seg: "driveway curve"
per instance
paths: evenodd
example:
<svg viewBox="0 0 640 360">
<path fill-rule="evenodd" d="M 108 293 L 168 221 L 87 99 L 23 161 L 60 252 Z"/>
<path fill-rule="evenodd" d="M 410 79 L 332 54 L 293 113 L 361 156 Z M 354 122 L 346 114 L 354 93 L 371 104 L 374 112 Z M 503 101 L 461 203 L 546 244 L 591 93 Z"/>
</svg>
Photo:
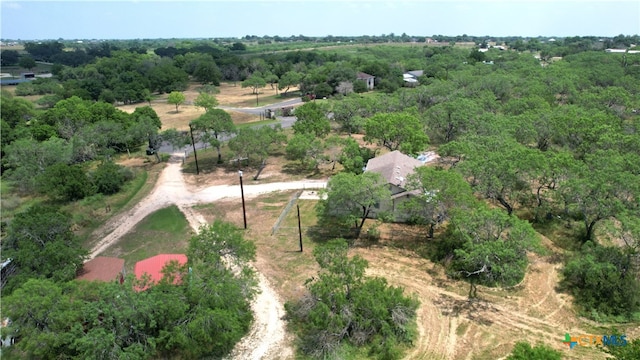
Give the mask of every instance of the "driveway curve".
<svg viewBox="0 0 640 360">
<path fill-rule="evenodd" d="M 139 222 L 155 211 L 174 204 L 183 212 L 191 227 L 196 233 L 206 220 L 194 210 L 193 205 L 211 202 L 227 198 L 237 198 L 241 196 L 239 185 L 221 185 L 208 187 L 196 192 L 189 192 L 182 175 L 181 166 L 184 154 L 176 153 L 171 158 L 161 174 L 153 190 L 130 210 L 115 216 L 99 229 L 94 232 L 92 237 L 102 239 L 91 249 L 89 259 L 92 259 L 117 242 Z M 284 307 L 282 302 L 266 277 L 257 271 L 259 292 L 253 302 L 254 322 L 250 331 L 236 346 L 230 355 L 230 359 L 272 359 L 293 358 L 293 351 L 285 341 Z M 260 184 L 244 186 L 245 199 L 276 191 L 298 189 L 321 188 L 327 186 L 325 181 L 295 181 Z"/>
</svg>

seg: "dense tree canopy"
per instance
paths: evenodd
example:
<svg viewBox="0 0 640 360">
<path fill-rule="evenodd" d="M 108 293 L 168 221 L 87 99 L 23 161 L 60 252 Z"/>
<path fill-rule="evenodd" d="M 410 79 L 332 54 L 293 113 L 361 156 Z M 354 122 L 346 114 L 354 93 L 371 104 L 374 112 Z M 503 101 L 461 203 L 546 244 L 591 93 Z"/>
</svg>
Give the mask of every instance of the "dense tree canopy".
<svg viewBox="0 0 640 360">
<path fill-rule="evenodd" d="M 3 297 L 3 312 L 13 320 L 8 332 L 19 331 L 20 339 L 15 346 L 27 356 L 45 359 L 68 358 L 114 358 L 145 359 L 170 356 L 192 359 L 208 357 L 221 357 L 229 353 L 237 341 L 248 331 L 252 318 L 249 303 L 253 296 L 256 283 L 252 272 L 245 264 L 255 256 L 255 246 L 244 239 L 241 232 L 229 223 L 213 222 L 190 240 L 187 266 L 181 267 L 171 264 L 165 266 L 163 280 L 143 291 L 135 291 L 140 282 L 129 275 L 123 284 L 116 282 L 89 282 L 83 281 L 55 282 L 50 279 L 28 279 L 9 296 Z M 228 269 L 225 257 L 238 267 L 237 272 Z M 40 259 L 63 254 L 59 248 Z M 174 284 L 174 278 L 180 278 L 182 283 Z M 70 275 L 75 277 L 75 267 Z M 66 277 L 54 280 L 70 280 Z M 66 249 L 67 260 L 71 259 Z M 50 225 L 51 221 L 41 224 Z"/>
<path fill-rule="evenodd" d="M 405 296 L 402 288 L 389 286 L 384 278 L 366 278 L 364 272 L 368 265 L 366 260 L 358 256 L 349 258 L 347 242 L 338 238 L 314 249 L 314 256 L 321 269 L 317 277 L 307 281 L 308 294 L 297 302 L 286 304 L 287 313 L 296 328 L 299 339 L 299 347 L 302 352 L 314 358 L 326 358 L 336 356 L 344 342 L 356 346 L 366 346 L 370 348 L 369 357 L 385 359 L 396 359 L 402 357 L 399 345 L 410 342 L 414 335 L 414 326 L 418 300 Z"/>
</svg>

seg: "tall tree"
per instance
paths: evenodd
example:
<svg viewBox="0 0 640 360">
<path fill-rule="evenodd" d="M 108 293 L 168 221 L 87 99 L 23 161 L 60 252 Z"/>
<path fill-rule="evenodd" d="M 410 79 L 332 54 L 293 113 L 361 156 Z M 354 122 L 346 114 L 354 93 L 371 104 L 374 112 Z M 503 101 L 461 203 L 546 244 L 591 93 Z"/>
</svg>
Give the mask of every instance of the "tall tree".
<svg viewBox="0 0 640 360">
<path fill-rule="evenodd" d="M 194 101 L 194 105 L 198 107 L 202 108 L 207 112 L 208 112 L 214 109 L 218 104 L 216 97 L 209 93 L 205 92 L 201 92 L 198 96 Z"/>
<path fill-rule="evenodd" d="M 281 76 L 278 82 L 278 90 L 284 90 L 284 95 L 286 95 L 290 88 L 295 87 L 299 85 L 302 79 L 302 74 L 295 71 L 288 71 Z"/>
<path fill-rule="evenodd" d="M 273 145 L 281 144 L 286 140 L 286 136 L 282 132 L 282 128 L 278 125 L 273 128 L 269 126 L 265 126 L 256 128 L 250 127 L 246 127 L 239 129 L 236 136 L 229 140 L 228 146 L 234 153 L 239 166 L 242 159 L 247 159 L 249 163 L 258 164 L 264 164 L 265 160 L 272 149 Z"/>
<path fill-rule="evenodd" d="M 495 209 L 490 209 L 484 205 L 479 205 L 477 208 L 454 214 L 451 225 L 452 229 L 451 234 L 462 245 L 454 251 L 455 255 L 452 266 L 459 276 L 469 281 L 470 285 L 469 297 L 476 297 L 476 283 L 492 286 L 512 286 L 523 279 L 528 262 L 526 251 L 534 248 L 537 243 L 537 236 L 535 231 L 529 223 Z"/>
<path fill-rule="evenodd" d="M 186 100 L 185 96 L 182 92 L 176 91 L 172 91 L 169 95 L 167 99 L 167 102 L 176 106 L 176 113 L 178 113 L 178 109 L 180 105 L 182 105 L 185 101 Z"/>
<path fill-rule="evenodd" d="M 17 267 L 17 274 L 10 279 L 6 289 L 12 289 L 30 278 L 49 278 L 55 281 L 68 281 L 74 278 L 77 270 L 81 268 L 87 252 L 82 246 L 79 240 L 71 230 L 71 219 L 69 215 L 49 206 L 33 206 L 23 212 L 17 214 L 11 223 L 6 237 L 2 243 L 3 257 L 10 258 Z"/>
<path fill-rule="evenodd" d="M 308 167 L 313 167 L 316 171 L 322 160 L 325 159 L 324 153 L 325 145 L 321 139 L 316 137 L 310 133 L 302 133 L 296 134 L 292 138 L 288 140 L 285 150 L 287 159 L 300 161 L 301 165 Z"/>
<path fill-rule="evenodd" d="M 26 69 L 31 70 L 36 67 L 36 63 L 34 59 L 32 57 L 28 56 L 22 56 L 17 64 L 21 67 Z"/>
<path fill-rule="evenodd" d="M 344 228 L 353 228 L 356 239 L 360 234 L 366 219 L 373 215 L 374 211 L 381 209 L 391 201 L 391 193 L 380 173 L 366 172 L 360 175 L 349 173 L 340 173 L 332 177 L 327 185 L 326 193 L 327 197 L 319 202 L 316 209 L 321 222 L 328 224 L 336 224 Z M 379 212 L 377 216 L 383 216 Z"/>
<path fill-rule="evenodd" d="M 312 134 L 317 137 L 323 138 L 330 132 L 330 124 L 329 120 L 325 115 L 321 107 L 315 102 L 308 102 L 296 108 L 294 113 L 296 117 L 296 121 L 293 125 L 293 129 L 296 134 Z"/>
<path fill-rule="evenodd" d="M 230 134 L 236 131 L 236 128 L 230 115 L 225 111 L 221 109 L 211 109 L 197 119 L 191 122 L 193 130 L 199 131 L 203 134 L 202 139 L 206 141 L 217 149 L 218 157 L 218 163 L 222 163 L 221 148 L 221 136 Z M 213 136 L 208 136 L 210 132 Z"/>
<path fill-rule="evenodd" d="M 262 74 L 256 73 L 252 74 L 252 75 L 242 82 L 241 86 L 244 88 L 248 87 L 252 89 L 252 94 L 258 95 L 260 89 L 264 88 L 266 85 L 266 81 L 263 77 Z"/>
<path fill-rule="evenodd" d="M 402 205 L 407 213 L 409 221 L 419 224 L 423 224 L 429 226 L 428 235 L 429 239 L 433 237 L 435 228 L 446 221 L 450 220 L 452 210 L 471 209 L 477 205 L 471 188 L 462 176 L 455 172 L 433 167 L 419 167 L 409 176 L 407 190 L 418 190 L 416 195 L 412 197 Z"/>
<path fill-rule="evenodd" d="M 428 145 L 429 139 L 425 133 L 419 119 L 415 116 L 408 113 L 384 113 L 375 115 L 368 119 L 365 125 L 365 140 L 369 142 L 375 142 L 387 148 L 392 151 L 399 150 L 408 154 L 416 154 L 425 149 Z"/>
</svg>

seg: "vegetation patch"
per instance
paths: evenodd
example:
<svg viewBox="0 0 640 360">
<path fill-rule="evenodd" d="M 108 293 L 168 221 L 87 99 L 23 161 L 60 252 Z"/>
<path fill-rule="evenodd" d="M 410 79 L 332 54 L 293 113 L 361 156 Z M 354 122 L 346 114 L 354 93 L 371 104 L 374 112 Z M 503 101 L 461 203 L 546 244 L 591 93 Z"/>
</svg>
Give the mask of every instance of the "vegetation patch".
<svg viewBox="0 0 640 360">
<path fill-rule="evenodd" d="M 190 227 L 185 217 L 176 206 L 169 206 L 169 207 L 159 210 L 149 215 L 130 232 L 121 238 L 118 243 L 104 252 L 104 256 L 115 256 L 125 259 L 128 268 L 132 270 L 133 266 L 136 262 L 155 255 L 163 253 L 181 253 L 185 251 L 190 232 Z"/>
</svg>

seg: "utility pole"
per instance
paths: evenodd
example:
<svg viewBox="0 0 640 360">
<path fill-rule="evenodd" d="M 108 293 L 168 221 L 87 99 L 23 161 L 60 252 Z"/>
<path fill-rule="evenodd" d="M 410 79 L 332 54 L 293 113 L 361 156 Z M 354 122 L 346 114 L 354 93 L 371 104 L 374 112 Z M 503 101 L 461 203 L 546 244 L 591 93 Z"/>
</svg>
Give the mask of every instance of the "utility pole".
<svg viewBox="0 0 640 360">
<path fill-rule="evenodd" d="M 190 130 L 191 139 L 194 152 L 194 155 L 196 167 L 196 172 L 198 176 L 199 174 L 199 169 L 196 150 L 195 145 L 193 134 L 192 126 L 193 125 L 189 124 Z"/>
<path fill-rule="evenodd" d="M 299 205 L 297 203 L 297 210 L 298 222 L 299 238 L 300 252 L 303 252 L 302 233 L 301 232 L 301 222 Z"/>
<path fill-rule="evenodd" d="M 247 229 L 246 213 L 245 204 L 244 194 L 243 187 L 243 173 L 242 171 L 238 171 L 240 183 L 241 193 L 242 203 L 243 217 L 244 225 L 244 229 Z"/>
</svg>

